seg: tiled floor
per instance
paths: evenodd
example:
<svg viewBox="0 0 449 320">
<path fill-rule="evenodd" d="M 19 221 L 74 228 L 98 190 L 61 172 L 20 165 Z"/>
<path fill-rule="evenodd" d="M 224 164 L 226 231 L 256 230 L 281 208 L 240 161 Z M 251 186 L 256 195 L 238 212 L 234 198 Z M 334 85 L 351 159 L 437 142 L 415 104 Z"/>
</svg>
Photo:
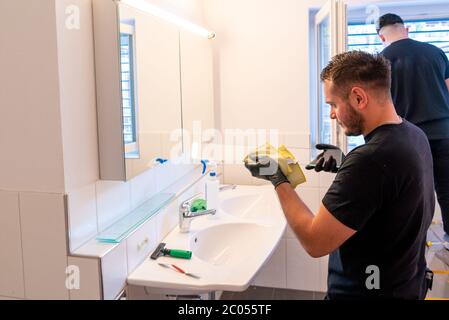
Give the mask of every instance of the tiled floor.
<svg viewBox="0 0 449 320">
<path fill-rule="evenodd" d="M 223 292 L 220 300 L 324 300 L 325 293 L 284 289 L 272 288 L 261 287 L 255 286 L 250 286 L 246 291 L 242 292 Z"/>
<path fill-rule="evenodd" d="M 443 244 L 437 244 L 445 241 L 449 243 L 449 236 L 445 234 L 440 223 L 432 225 L 428 233 L 428 240 L 435 243 L 432 247 L 428 249 L 426 256 L 427 263 L 429 268 L 435 272 L 434 276 L 433 289 L 427 293 L 427 299 L 449 299 L 449 250 Z"/>
</svg>

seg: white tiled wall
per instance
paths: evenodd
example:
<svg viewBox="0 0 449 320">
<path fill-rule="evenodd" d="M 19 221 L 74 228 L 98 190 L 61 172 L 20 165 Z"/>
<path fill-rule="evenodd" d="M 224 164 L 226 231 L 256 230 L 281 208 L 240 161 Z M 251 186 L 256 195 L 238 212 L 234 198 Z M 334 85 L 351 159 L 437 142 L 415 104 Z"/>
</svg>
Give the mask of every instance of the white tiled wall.
<svg viewBox="0 0 449 320">
<path fill-rule="evenodd" d="M 151 170 L 147 170 L 147 171 L 141 174 L 130 181 L 131 187 L 131 210 L 137 207 L 145 201 L 145 200 L 150 198 L 157 193 L 158 187 L 157 172 L 160 171 L 160 167 Z"/>
<path fill-rule="evenodd" d="M 244 166 L 243 164 L 225 164 L 223 168 L 224 179 L 224 183 L 227 184 L 249 185 L 253 185 L 254 184 L 254 180 L 250 173 L 248 171 Z"/>
<path fill-rule="evenodd" d="M 21 298 L 25 297 L 24 288 L 22 249 L 20 221 L 19 204 L 19 193 L 15 192 L 6 192 L 0 191 L 0 252 L 2 253 L 0 279 L 0 295 L 11 297 Z"/>
<path fill-rule="evenodd" d="M 280 135 L 280 145 L 284 145 L 291 149 L 309 149 L 310 147 L 310 136 L 308 133 L 300 132 L 281 132 Z"/>
<path fill-rule="evenodd" d="M 173 201 L 172 203 L 165 208 L 161 210 L 156 217 L 157 221 L 157 225 L 156 230 L 158 239 L 162 239 L 177 225 L 178 221 L 178 205 L 177 201 Z"/>
<path fill-rule="evenodd" d="M 320 258 L 320 290 L 316 290 L 322 292 L 326 292 L 327 290 L 328 270 L 328 266 L 329 256 L 325 256 L 325 257 Z"/>
<path fill-rule="evenodd" d="M 100 268 L 99 259 L 72 257 L 68 257 L 68 265 L 73 267 L 77 267 L 79 271 L 79 283 L 79 287 L 73 287 L 70 291 L 70 300 L 97 300 L 101 299 L 101 281 L 99 276 L 101 271 L 100 272 Z"/>
<path fill-rule="evenodd" d="M 287 288 L 311 291 L 320 291 L 316 289 L 320 288 L 320 270 L 319 266 L 320 262 L 319 259 L 315 259 L 310 257 L 303 248 L 297 239 L 286 239 L 287 247 L 287 263 L 286 267 L 287 281 Z"/>
<path fill-rule="evenodd" d="M 95 184 L 91 184 L 72 192 L 68 198 L 68 211 L 70 214 L 68 215 L 69 225 L 69 239 L 70 249 L 73 250 L 79 247 L 88 240 L 96 235 L 98 231 L 97 220 L 97 214 L 96 191 Z"/>
<path fill-rule="evenodd" d="M 97 181 L 96 186 L 96 195 L 98 227 L 99 232 L 103 231 L 112 224 L 131 210 L 131 185 L 129 182 L 103 181 Z M 69 193 L 69 198 L 72 196 Z M 68 215 L 71 215 L 70 211 Z"/>
<path fill-rule="evenodd" d="M 56 194 L 24 192 L 20 194 L 20 214 L 22 234 L 22 242 L 25 280 L 25 297 L 28 299 L 68 299 L 69 295 L 65 285 L 67 261 L 67 251 L 65 211 L 65 206 L 64 195 Z"/>
<path fill-rule="evenodd" d="M 70 251 L 72 252 L 89 240 L 94 237 L 97 233 L 105 230 L 112 224 L 153 196 L 160 192 L 165 190 L 181 178 L 190 172 L 196 167 L 192 164 L 178 163 L 170 161 L 147 171 L 127 182 L 107 181 L 98 181 L 95 183 L 73 191 L 68 193 L 68 211 L 70 235 Z M 173 224 L 167 222 L 169 227 Z"/>
<path fill-rule="evenodd" d="M 320 194 L 320 189 L 315 187 L 303 187 L 299 186 L 296 190 L 298 195 L 313 213 L 317 213 L 319 209 L 321 201 Z"/>
</svg>

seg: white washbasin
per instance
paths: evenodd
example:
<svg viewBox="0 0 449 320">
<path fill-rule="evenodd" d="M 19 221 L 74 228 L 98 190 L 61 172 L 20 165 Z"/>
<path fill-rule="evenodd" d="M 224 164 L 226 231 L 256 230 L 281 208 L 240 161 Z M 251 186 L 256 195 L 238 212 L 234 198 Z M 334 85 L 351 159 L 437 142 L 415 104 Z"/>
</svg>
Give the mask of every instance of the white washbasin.
<svg viewBox="0 0 449 320">
<path fill-rule="evenodd" d="M 235 189 L 219 192 L 219 207 L 215 216 L 205 216 L 196 218 L 192 221 L 189 233 L 180 233 L 178 226 L 162 240 L 168 248 L 191 250 L 193 254 L 190 260 L 161 257 L 156 261 L 148 258 L 130 274 L 127 280 L 129 285 L 149 287 L 153 290 L 159 290 L 165 294 L 181 293 L 186 294 L 195 294 L 221 290 L 242 291 L 247 288 L 258 271 L 269 258 L 279 242 L 286 228 L 286 221 L 273 188 L 269 186 L 256 187 L 252 186 L 239 186 Z M 199 280 L 159 266 L 157 262 L 173 263 L 189 272 L 199 275 Z"/>
<path fill-rule="evenodd" d="M 202 230 L 192 236 L 190 246 L 194 255 L 200 259 L 213 265 L 235 264 L 238 265 L 250 255 L 252 255 L 257 251 L 259 246 L 263 246 L 260 239 L 265 239 L 269 231 L 267 227 L 251 223 L 225 223 L 227 224 L 216 225 Z"/>
<path fill-rule="evenodd" d="M 243 195 L 238 195 L 226 198 L 220 201 L 220 208 L 228 214 L 232 215 L 245 216 L 248 211 L 252 208 L 261 200 L 262 196 L 259 194 L 245 194 Z"/>
</svg>

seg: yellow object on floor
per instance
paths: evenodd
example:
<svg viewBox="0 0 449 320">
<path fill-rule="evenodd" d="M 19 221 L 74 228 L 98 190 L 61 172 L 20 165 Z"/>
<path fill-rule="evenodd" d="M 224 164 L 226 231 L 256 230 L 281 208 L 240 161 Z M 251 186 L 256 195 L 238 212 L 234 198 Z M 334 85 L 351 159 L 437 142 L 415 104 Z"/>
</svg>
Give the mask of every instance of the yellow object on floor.
<svg viewBox="0 0 449 320">
<path fill-rule="evenodd" d="M 259 157 L 267 156 L 277 161 L 282 172 L 286 176 L 293 188 L 295 188 L 300 184 L 306 182 L 305 176 L 302 170 L 293 154 L 283 145 L 282 145 L 277 149 L 270 144 L 266 144 L 259 147 L 254 151 L 245 157 L 244 161 L 248 161 L 251 155 L 257 154 L 258 158 Z"/>
</svg>

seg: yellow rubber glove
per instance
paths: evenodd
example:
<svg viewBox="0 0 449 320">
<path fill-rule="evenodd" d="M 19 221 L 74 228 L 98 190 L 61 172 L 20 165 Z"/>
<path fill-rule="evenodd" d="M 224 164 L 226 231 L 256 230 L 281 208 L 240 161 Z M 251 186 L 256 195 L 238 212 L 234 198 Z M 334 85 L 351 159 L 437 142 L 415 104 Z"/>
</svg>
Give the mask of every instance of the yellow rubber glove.
<svg viewBox="0 0 449 320">
<path fill-rule="evenodd" d="M 259 147 L 254 151 L 245 157 L 244 162 L 250 162 L 250 156 L 256 154 L 258 157 L 262 157 L 267 156 L 273 159 L 278 163 L 282 173 L 286 176 L 293 188 L 295 188 L 300 184 L 306 182 L 305 176 L 302 170 L 293 154 L 283 145 L 282 145 L 277 149 L 270 144 L 266 144 Z"/>
</svg>

